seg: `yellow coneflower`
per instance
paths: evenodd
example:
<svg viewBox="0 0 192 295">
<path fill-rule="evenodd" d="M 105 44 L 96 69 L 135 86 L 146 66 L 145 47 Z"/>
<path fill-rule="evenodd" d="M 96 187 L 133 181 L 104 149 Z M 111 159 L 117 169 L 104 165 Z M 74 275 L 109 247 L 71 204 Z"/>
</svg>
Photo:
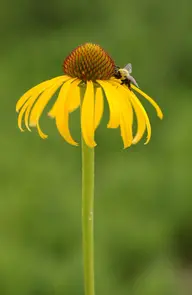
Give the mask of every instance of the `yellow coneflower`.
<svg viewBox="0 0 192 295">
<path fill-rule="evenodd" d="M 79 144 L 73 139 L 69 130 L 69 114 L 81 105 L 81 131 L 86 144 L 90 147 L 96 146 L 94 135 L 95 131 L 99 124 L 103 114 L 104 108 L 104 97 L 106 97 L 109 107 L 110 113 L 110 117 L 107 128 L 120 128 L 121 134 L 125 148 L 137 143 L 142 137 L 146 129 L 148 133 L 146 143 L 149 142 L 151 135 L 151 128 L 148 116 L 144 108 L 139 100 L 134 93 L 119 80 L 114 78 L 115 63 L 112 59 L 99 45 L 88 43 L 75 48 L 64 61 L 63 65 L 64 75 L 48 80 L 39 84 L 28 91 L 18 100 L 15 111 L 19 112 L 18 119 L 18 126 L 22 131 L 22 120 L 24 119 L 25 126 L 29 131 L 31 127 L 37 127 L 39 134 L 43 139 L 48 136 L 41 131 L 39 124 L 39 119 L 44 109 L 54 94 L 60 88 L 59 94 L 52 108 L 47 115 L 55 119 L 57 128 L 62 137 L 69 143 L 73 145 Z M 154 100 L 135 86 L 131 85 L 132 89 L 144 96 L 155 108 L 159 117 L 163 117 L 161 110 Z M 132 134 L 133 114 L 134 109 L 137 119 L 137 131 L 135 135 Z M 80 91 L 81 87 L 85 88 L 83 99 L 81 97 Z"/>
<path fill-rule="evenodd" d="M 131 84 L 131 88 L 121 84 L 121 79 L 115 78 L 116 68 L 113 60 L 99 45 L 87 43 L 76 48 L 64 61 L 63 65 L 64 75 L 49 80 L 41 83 L 28 91 L 21 97 L 17 103 L 16 109 L 19 113 L 18 118 L 18 126 L 22 130 L 22 120 L 29 131 L 31 127 L 37 127 L 40 137 L 45 138 L 48 136 L 40 130 L 39 122 L 42 112 L 55 93 L 60 88 L 58 96 L 51 109 L 48 114 L 55 119 L 57 128 L 62 137 L 69 143 L 73 145 L 78 145 L 71 135 L 69 129 L 69 114 L 80 106 L 81 114 L 82 156 L 82 230 L 84 265 L 84 277 L 85 295 L 95 295 L 94 286 L 94 249 L 93 228 L 94 182 L 94 163 L 95 131 L 99 124 L 103 115 L 104 107 L 104 98 L 106 97 L 109 107 L 110 116 L 107 128 L 119 128 L 120 132 L 125 148 L 137 143 L 143 136 L 147 129 L 147 138 L 146 143 L 149 142 L 151 135 L 151 125 L 147 114 L 141 103 L 132 90 L 135 90 L 151 103 L 155 107 L 158 117 L 163 118 L 161 110 L 155 101 L 137 87 Z M 133 124 L 134 112 L 137 119 L 137 133 L 133 135 Z M 132 82 L 135 82 L 132 76 Z"/>
</svg>

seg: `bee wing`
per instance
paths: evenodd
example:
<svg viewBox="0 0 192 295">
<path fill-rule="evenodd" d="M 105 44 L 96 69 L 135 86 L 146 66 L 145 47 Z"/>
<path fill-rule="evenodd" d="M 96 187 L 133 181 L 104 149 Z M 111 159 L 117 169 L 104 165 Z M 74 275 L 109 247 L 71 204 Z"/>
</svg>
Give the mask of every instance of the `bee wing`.
<svg viewBox="0 0 192 295">
<path fill-rule="evenodd" d="M 137 87 L 139 88 L 139 86 L 134 78 L 130 75 L 129 74 L 128 78 L 131 82 L 133 84 Z"/>
<path fill-rule="evenodd" d="M 132 72 L 132 65 L 133 64 L 129 63 L 123 68 L 127 70 L 130 75 Z"/>
</svg>

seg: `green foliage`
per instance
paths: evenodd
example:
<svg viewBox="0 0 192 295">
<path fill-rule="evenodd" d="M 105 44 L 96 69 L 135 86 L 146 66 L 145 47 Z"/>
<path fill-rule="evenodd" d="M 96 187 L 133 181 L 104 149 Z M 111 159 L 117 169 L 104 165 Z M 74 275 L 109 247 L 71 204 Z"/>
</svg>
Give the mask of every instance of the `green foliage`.
<svg viewBox="0 0 192 295">
<path fill-rule="evenodd" d="M 50 2 L 22 0 L 8 2 L 4 0 L 1 6 L 0 28 L 2 32 L 0 61 L 1 101 L 1 139 L 0 170 L 1 174 L 0 197 L 0 291 L 1 295 L 83 295 L 83 284 L 81 242 L 81 169 L 80 148 L 74 148 L 65 143 L 59 135 L 53 122 L 45 114 L 41 123 L 44 131 L 49 134 L 49 138 L 44 141 L 37 136 L 35 129 L 31 134 L 27 132 L 23 134 L 18 130 L 15 112 L 15 104 L 18 99 L 27 89 L 44 80 L 62 74 L 62 62 L 66 55 L 76 46 L 87 41 L 98 43 L 110 53 L 120 66 L 132 61 L 134 74 L 141 88 L 155 98 L 162 108 L 165 116 L 162 122 L 157 118 L 152 107 L 141 98 L 149 113 L 152 123 L 152 139 L 147 147 L 141 143 L 127 150 L 123 150 L 118 131 L 106 130 L 107 113 L 97 133 L 96 166 L 95 227 L 96 278 L 97 294 L 146 295 L 186 295 L 190 293 L 191 283 L 185 278 L 191 276 L 192 248 L 192 224 L 191 211 L 192 201 L 191 164 L 191 136 L 191 53 L 192 46 L 191 31 L 191 2 L 184 0 L 180 4 L 169 1 L 155 2 L 151 0 L 131 2 L 125 1 L 63 1 L 59 0 Z M 71 122 L 72 133 L 79 140 L 79 114 L 73 114 Z"/>
</svg>

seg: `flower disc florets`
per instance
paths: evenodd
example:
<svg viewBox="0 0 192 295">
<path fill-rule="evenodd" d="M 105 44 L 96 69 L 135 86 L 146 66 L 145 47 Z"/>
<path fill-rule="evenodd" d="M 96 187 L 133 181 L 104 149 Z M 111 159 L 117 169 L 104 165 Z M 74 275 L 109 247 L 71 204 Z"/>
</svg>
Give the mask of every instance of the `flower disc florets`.
<svg viewBox="0 0 192 295">
<path fill-rule="evenodd" d="M 85 81 L 92 80 L 90 81 L 103 80 L 107 80 L 111 78 L 114 74 L 115 64 L 111 57 L 102 49 L 99 45 L 90 43 L 86 43 L 79 46 L 71 52 L 69 56 L 65 59 L 63 65 L 64 73 L 72 77 L 76 77 L 81 80 Z"/>
</svg>

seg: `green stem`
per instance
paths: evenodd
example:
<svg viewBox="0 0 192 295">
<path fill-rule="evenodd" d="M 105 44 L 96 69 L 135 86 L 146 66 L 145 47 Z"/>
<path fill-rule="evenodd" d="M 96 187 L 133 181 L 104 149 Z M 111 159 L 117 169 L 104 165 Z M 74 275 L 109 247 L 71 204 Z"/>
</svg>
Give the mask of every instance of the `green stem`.
<svg viewBox="0 0 192 295">
<path fill-rule="evenodd" d="M 94 148 L 90 148 L 87 146 L 82 137 L 82 221 L 83 243 L 84 267 L 84 277 L 85 295 L 95 295 L 94 288 L 94 249 L 93 226 L 93 216 L 94 194 Z"/>
</svg>

